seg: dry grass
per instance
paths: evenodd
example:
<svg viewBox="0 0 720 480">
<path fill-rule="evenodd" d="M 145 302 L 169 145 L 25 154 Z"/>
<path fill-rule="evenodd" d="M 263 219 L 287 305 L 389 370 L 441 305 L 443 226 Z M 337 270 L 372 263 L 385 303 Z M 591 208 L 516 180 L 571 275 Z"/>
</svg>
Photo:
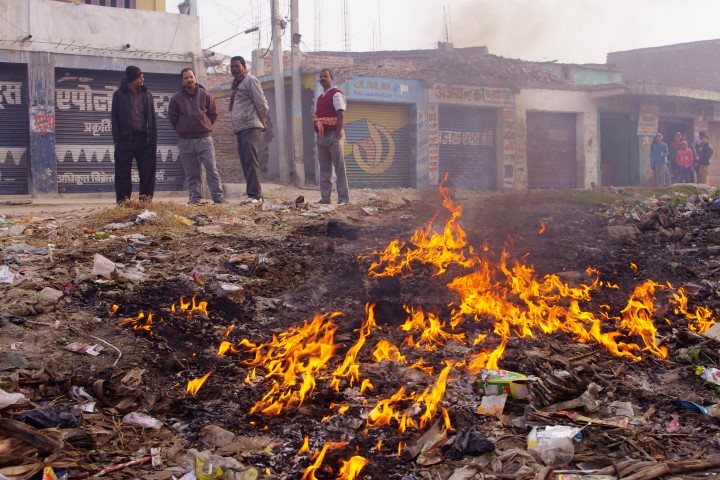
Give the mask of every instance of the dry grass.
<svg viewBox="0 0 720 480">
<path fill-rule="evenodd" d="M 204 215 L 215 218 L 230 214 L 230 207 L 226 205 L 205 204 L 200 206 L 183 204 L 172 202 L 153 201 L 152 203 L 142 202 L 133 200 L 112 207 L 84 218 L 82 227 L 89 230 L 102 231 L 106 225 L 113 223 L 122 223 L 135 221 L 138 215 L 148 210 L 155 213 L 155 217 L 142 223 L 142 233 L 151 236 L 160 236 L 164 234 L 181 234 L 195 231 L 195 226 L 186 224 L 185 220 L 198 215 Z M 131 231 L 133 227 L 129 227 L 124 233 Z"/>
</svg>

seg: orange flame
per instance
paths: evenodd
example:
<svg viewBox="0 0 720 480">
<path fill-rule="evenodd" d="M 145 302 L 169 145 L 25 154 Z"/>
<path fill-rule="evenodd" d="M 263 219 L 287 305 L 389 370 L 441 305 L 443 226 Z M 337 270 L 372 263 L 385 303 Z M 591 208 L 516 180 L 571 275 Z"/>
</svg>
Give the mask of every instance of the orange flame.
<svg viewBox="0 0 720 480">
<path fill-rule="evenodd" d="M 546 228 L 546 227 L 545 223 L 541 220 L 539 222 L 538 220 L 539 228 L 538 234 L 541 235 L 545 232 Z"/>
<path fill-rule="evenodd" d="M 343 448 L 347 445 L 346 442 L 329 442 L 324 445 L 319 453 L 315 455 L 314 459 L 314 463 L 308 467 L 305 471 L 301 480 L 317 480 L 314 474 L 321 466 L 326 454 L 329 449 L 338 449 Z"/>
<path fill-rule="evenodd" d="M 446 390 L 449 374 L 451 369 L 454 365 L 454 363 L 450 361 L 445 361 L 446 366 L 440 374 L 433 388 L 430 392 L 422 394 L 418 400 L 419 401 L 424 401 L 426 405 L 426 410 L 420 419 L 420 428 L 423 429 L 428 422 L 434 418 L 439 403 L 443 398 Z"/>
<path fill-rule="evenodd" d="M 333 378 L 329 386 L 339 392 L 341 378 L 348 378 L 350 386 L 359 380 L 359 365 L 355 361 L 357 356 L 372 328 L 375 324 L 374 317 L 374 304 L 367 304 L 366 309 L 367 319 L 360 328 L 359 339 L 348 351 L 343 362 L 332 374 Z"/>
<path fill-rule="evenodd" d="M 405 309 L 410 315 L 402 326 L 402 330 L 412 332 L 420 330 L 423 332 L 417 342 L 411 336 L 407 337 L 404 343 L 411 347 L 423 348 L 428 351 L 434 351 L 440 346 L 444 345 L 446 339 L 453 340 L 461 344 L 465 344 L 465 333 L 455 334 L 448 333 L 443 330 L 445 322 L 440 321 L 435 314 L 431 312 L 426 315 L 420 307 L 415 311 L 406 306 Z"/>
<path fill-rule="evenodd" d="M 675 304 L 674 313 L 678 315 L 684 315 L 688 323 L 688 329 L 694 332 L 701 334 L 707 332 L 716 322 L 710 309 L 702 306 L 696 306 L 693 313 L 688 311 L 688 299 L 683 288 L 679 288 L 673 295 L 673 299 L 671 303 Z"/>
<path fill-rule="evenodd" d="M 372 354 L 378 363 L 384 360 L 388 360 L 400 363 L 407 363 L 407 359 L 401 354 L 397 346 L 394 345 L 385 339 L 381 339 L 377 344 Z"/>
<path fill-rule="evenodd" d="M 145 315 L 143 311 L 140 311 L 138 315 L 135 318 L 127 317 L 117 324 L 120 326 L 127 325 L 132 325 L 133 330 L 140 331 L 145 331 L 152 335 L 153 335 L 152 329 L 153 317 L 152 313 L 148 314 L 147 319 L 145 319 Z M 144 318 L 145 322 L 141 322 Z"/>
<path fill-rule="evenodd" d="M 317 477 L 315 477 L 315 473 L 321 466 L 328 449 L 328 445 L 326 443 L 323 447 L 320 453 L 316 458 L 313 464 L 307 467 L 303 475 L 301 480 L 317 480 Z"/>
<path fill-rule="evenodd" d="M 361 471 L 368 462 L 368 460 L 361 456 L 355 456 L 351 457 L 348 461 L 340 460 L 341 464 L 339 474 L 336 478 L 338 480 L 355 480 Z"/>
<path fill-rule="evenodd" d="M 424 361 L 422 357 L 420 357 L 416 363 L 410 366 L 410 368 L 414 368 L 422 371 L 428 374 L 429 375 L 433 375 L 434 368 L 432 366 L 426 365 L 425 366 Z"/>
<path fill-rule="evenodd" d="M 198 393 L 199 389 L 213 372 L 214 371 L 210 371 L 202 377 L 197 379 L 190 380 L 187 386 L 186 391 L 194 396 Z"/>
<path fill-rule="evenodd" d="M 111 308 L 111 313 L 110 315 L 112 316 L 118 311 L 119 307 L 118 305 L 114 304 L 113 304 Z"/>
<path fill-rule="evenodd" d="M 307 434 L 304 438 L 304 442 L 302 446 L 296 455 L 302 455 L 300 454 L 310 453 L 309 442 L 309 437 Z"/>
<path fill-rule="evenodd" d="M 477 259 L 473 255 L 473 248 L 467 246 L 466 234 L 459 225 L 458 220 L 462 213 L 462 207 L 456 204 L 450 199 L 449 192 L 445 185 L 447 174 L 438 188 L 442 197 L 442 204 L 452 215 L 445 225 L 442 236 L 433 230 L 433 224 L 438 216 L 439 212 L 430 220 L 425 228 L 419 229 L 411 236 L 409 244 L 420 248 L 411 248 L 405 243 L 399 240 L 393 240 L 383 252 L 372 252 L 379 255 L 378 261 L 371 264 L 368 274 L 372 276 L 393 276 L 404 272 L 411 273 L 415 263 L 434 265 L 437 269 L 435 276 L 444 273 L 450 264 L 457 264 L 467 267 L 473 266 Z M 464 257 L 463 250 L 467 247 L 469 258 Z"/>
<path fill-rule="evenodd" d="M 370 380 L 366 378 L 362 381 L 360 389 L 360 393 L 364 395 L 367 390 L 373 390 L 374 388 Z"/>
<path fill-rule="evenodd" d="M 221 355 L 225 355 L 228 352 L 237 353 L 239 352 L 231 343 L 227 341 L 223 341 L 220 345 L 217 354 L 223 356 Z"/>
<path fill-rule="evenodd" d="M 252 407 L 251 413 L 260 412 L 266 415 L 278 415 L 285 409 L 302 404 L 307 396 L 314 390 L 318 373 L 323 370 L 332 357 L 336 347 L 334 343 L 334 333 L 337 328 L 331 319 L 339 315 L 339 311 L 329 315 L 317 315 L 311 323 L 304 322 L 304 326 L 292 329 L 277 336 L 273 335 L 272 341 L 266 344 L 256 345 L 246 339 L 241 340 L 240 345 L 255 353 L 255 359 L 243 362 L 251 367 L 261 367 L 267 371 L 266 378 L 274 380 L 267 394 Z M 254 379 L 255 370 L 249 378 Z M 299 385 L 297 378 L 301 378 Z"/>
</svg>

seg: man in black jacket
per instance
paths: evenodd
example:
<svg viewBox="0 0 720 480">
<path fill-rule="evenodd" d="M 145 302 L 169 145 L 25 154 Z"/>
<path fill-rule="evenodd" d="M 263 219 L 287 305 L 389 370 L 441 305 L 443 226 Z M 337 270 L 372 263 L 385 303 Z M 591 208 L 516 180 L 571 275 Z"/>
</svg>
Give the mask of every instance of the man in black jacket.
<svg viewBox="0 0 720 480">
<path fill-rule="evenodd" d="M 114 92 L 112 103 L 112 130 L 115 149 L 114 155 L 115 163 L 115 190 L 117 203 L 130 200 L 132 192 L 132 179 L 131 174 L 133 159 L 135 159 L 139 176 L 140 201 L 151 201 L 154 194 L 157 153 L 157 129 L 153 97 L 151 92 L 144 86 L 144 74 L 137 66 L 127 66 L 126 71 L 126 79 L 122 80 L 120 88 Z"/>
</svg>

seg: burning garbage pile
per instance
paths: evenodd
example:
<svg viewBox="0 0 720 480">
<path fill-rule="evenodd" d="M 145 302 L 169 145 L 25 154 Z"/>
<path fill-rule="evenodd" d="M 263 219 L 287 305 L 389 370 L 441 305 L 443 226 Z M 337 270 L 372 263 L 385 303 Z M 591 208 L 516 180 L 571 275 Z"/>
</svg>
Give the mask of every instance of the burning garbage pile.
<svg viewBox="0 0 720 480">
<path fill-rule="evenodd" d="M 162 423 L 140 418 L 136 425 L 159 432 L 182 416 L 177 407 L 207 404 L 205 412 L 241 394 L 249 398 L 245 411 L 235 411 L 243 430 L 214 445 L 211 453 L 193 451 L 192 470 L 181 478 L 298 478 L 305 480 L 380 478 L 414 479 L 531 478 L 639 479 L 718 468 L 717 446 L 708 438 L 702 443 L 703 455 L 676 456 L 670 465 L 661 454 L 650 455 L 639 436 L 689 435 L 688 425 L 703 433 L 718 431 L 708 419 L 719 408 L 702 401 L 667 402 L 652 398 L 652 382 L 660 382 L 678 347 L 702 343 L 716 322 L 712 309 L 694 303 L 686 289 L 650 279 L 640 279 L 626 292 L 599 268 L 587 267 L 582 281 L 571 284 L 556 274 L 538 274 L 525 257 L 513 258 L 510 242 L 497 252 L 488 244 L 473 247 L 461 225 L 463 210 L 443 184 L 440 188 L 443 210 L 406 240 L 394 239 L 383 249 L 363 258 L 369 283 L 392 281 L 414 285 L 420 294 L 409 301 L 390 300 L 391 308 L 377 306 L 381 299 L 367 298 L 363 317 L 338 311 L 317 314 L 298 325 L 260 339 L 250 339 L 235 324 L 217 325 L 214 349 L 192 354 L 214 358 L 177 373 L 176 403 Z M 212 316 L 212 302 L 180 299 L 166 314 L 134 312 L 114 324 L 153 341 L 183 321 Z M 234 447 L 251 439 L 264 445 L 257 452 L 242 454 Z M 696 381 L 718 385 L 711 367 L 697 371 Z M 672 419 L 660 429 L 650 421 L 658 408 Z M 425 299 L 422 291 L 444 288 L 447 294 Z M 230 372 L 243 374 L 236 387 L 227 387 Z M 119 308 L 115 306 L 109 316 L 114 319 Z M 198 372 L 200 364 L 214 367 Z"/>
</svg>

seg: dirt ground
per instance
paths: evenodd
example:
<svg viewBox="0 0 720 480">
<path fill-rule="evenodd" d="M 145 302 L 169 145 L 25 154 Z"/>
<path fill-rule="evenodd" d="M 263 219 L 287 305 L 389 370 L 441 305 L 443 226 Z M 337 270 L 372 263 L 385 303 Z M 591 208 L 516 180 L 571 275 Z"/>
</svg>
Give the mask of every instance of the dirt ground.
<svg viewBox="0 0 720 480">
<path fill-rule="evenodd" d="M 76 478 L 99 473 L 109 478 L 202 478 L 365 479 L 468 478 L 703 478 L 720 472 L 719 420 L 697 408 L 719 403 L 717 386 L 698 375 L 698 367 L 718 368 L 718 342 L 704 332 L 716 319 L 720 305 L 720 212 L 714 209 L 712 191 L 695 186 L 625 190 L 499 192 L 449 191 L 445 203 L 439 190 L 353 190 L 351 206 L 317 206 L 318 191 L 267 184 L 264 205 L 243 204 L 238 192 L 227 206 L 186 206 L 182 197 L 160 198 L 150 205 L 114 206 L 108 199 L 62 199 L 54 204 L 6 205 L 0 212 L 1 254 L 13 283 L 0 283 L 0 388 L 9 393 L 23 393 L 24 401 L 0 408 L 0 474 L 10 478 L 39 478 L 43 465 L 69 469 Z M 302 402 L 290 402 L 279 412 L 261 408 L 277 397 L 270 388 L 283 373 L 258 357 L 272 354 L 271 342 L 310 336 L 294 334 L 317 317 L 334 344 L 326 365 L 314 373 L 313 386 Z M 498 368 L 531 376 L 529 400 L 508 397 L 503 410 L 483 415 L 473 360 L 499 350 Z M 472 270 L 498 271 L 487 291 L 501 291 L 512 329 L 503 333 L 491 313 L 461 313 L 469 297 L 454 286 Z M 400 240 L 399 257 L 423 251 L 415 232 L 445 239 L 439 250 L 454 250 L 483 260 L 464 264 L 456 258 L 440 267 L 414 259 L 397 275 L 377 275 L 390 264 L 377 261 L 393 240 Z M 575 436 L 569 462 L 528 449 L 528 433 L 548 425 L 585 427 Z M 83 403 L 78 387 L 94 398 L 95 409 L 83 413 L 79 424 L 45 423 L 18 434 L 25 413 Z M 438 315 L 445 336 L 434 344 L 403 324 L 418 309 Z M 540 297 L 556 302 L 559 322 L 552 328 L 521 321 Z M 581 322 L 596 323 L 604 334 L 590 337 L 567 330 L 575 306 Z M 397 347 L 407 361 L 378 361 L 374 351 L 382 339 Z M 466 237 L 462 246 L 450 244 L 448 200 Z M 652 332 L 628 326 L 623 312 L 633 310 L 649 316 Z M 337 390 L 330 385 L 348 358 L 357 362 L 357 381 L 341 378 Z M 157 428 L 128 424 L 129 413 L 143 413 L 163 423 Z M 536 291 L 523 293 L 503 283 L 504 274 L 516 282 L 537 278 Z M 372 418 L 401 389 L 404 393 L 385 423 Z M 203 477 L 195 457 L 224 466 L 224 472 Z M 104 347 L 98 356 L 67 350 L 74 341 Z M 340 469 L 351 456 L 365 459 L 360 474 Z M 573 301 L 564 290 L 594 283 L 589 294 Z M 145 462 L 105 473 L 103 468 L 143 458 Z M 189 382 L 208 376 L 194 395 L 186 391 Z M 440 392 L 435 411 L 422 391 Z M 652 279 L 652 296 L 642 296 L 636 289 Z M 199 306 L 194 312 L 180 311 L 181 300 Z M 407 342 L 408 331 L 420 339 L 415 347 Z M 291 383 L 302 383 L 310 374 L 296 374 Z M 227 354 L 217 354 L 223 341 L 231 346 Z M 369 328 L 369 304 L 377 326 Z M 111 263 L 101 272 L 99 255 Z M 612 409 L 631 408 L 624 418 Z M 156 216 L 137 220 L 147 210 Z"/>
</svg>

